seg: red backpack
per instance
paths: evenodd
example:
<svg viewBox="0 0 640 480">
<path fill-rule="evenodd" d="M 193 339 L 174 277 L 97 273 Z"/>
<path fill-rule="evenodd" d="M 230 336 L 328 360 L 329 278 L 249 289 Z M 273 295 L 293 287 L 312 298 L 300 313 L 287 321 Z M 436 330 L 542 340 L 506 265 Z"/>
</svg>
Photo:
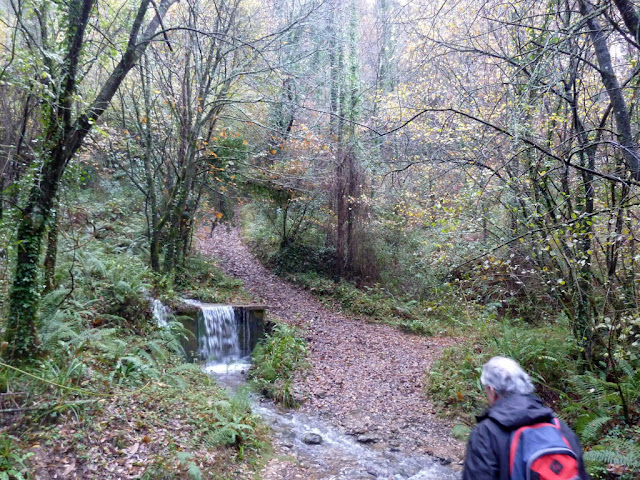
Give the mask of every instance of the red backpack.
<svg viewBox="0 0 640 480">
<path fill-rule="evenodd" d="M 561 431 L 559 420 L 554 417 L 551 423 L 541 423 L 521 427 L 511 433 L 510 452 L 510 480 L 579 480 L 578 457 Z"/>
</svg>

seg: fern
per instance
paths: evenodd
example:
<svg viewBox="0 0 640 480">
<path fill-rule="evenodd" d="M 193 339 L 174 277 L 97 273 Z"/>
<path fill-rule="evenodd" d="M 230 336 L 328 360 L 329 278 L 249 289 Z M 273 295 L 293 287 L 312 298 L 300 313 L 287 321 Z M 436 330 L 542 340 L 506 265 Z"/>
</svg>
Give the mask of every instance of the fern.
<svg viewBox="0 0 640 480">
<path fill-rule="evenodd" d="M 640 469 L 640 451 L 638 451 L 638 447 L 628 443 L 626 453 L 620 450 L 613 450 L 604 448 L 600 449 L 595 449 L 584 452 L 584 458 L 588 461 L 610 464 L 624 465 L 633 469 Z M 617 447 L 620 448 L 619 444 Z"/>
<path fill-rule="evenodd" d="M 79 348 L 87 344 L 103 352 L 108 352 L 112 350 L 111 346 L 108 344 L 117 337 L 118 329 L 109 327 L 110 328 L 87 329 L 79 333 L 78 336 L 68 342 L 70 345 Z"/>
<path fill-rule="evenodd" d="M 590 373 L 586 373 L 588 374 L 572 376 L 570 380 L 576 392 L 583 398 L 587 398 L 594 399 L 606 396 L 607 392 L 616 387 L 616 384 L 601 379 Z"/>
<path fill-rule="evenodd" d="M 49 293 L 42 298 L 40 304 L 40 317 L 45 324 L 58 312 L 58 308 L 64 300 L 72 292 L 68 289 L 63 289 L 65 288 L 55 290 Z"/>
<path fill-rule="evenodd" d="M 63 311 L 58 311 L 49 315 L 44 322 L 40 330 L 40 338 L 44 349 L 49 351 L 57 347 L 61 348 L 68 353 L 71 342 L 79 337 L 79 328 L 77 320 Z"/>
<path fill-rule="evenodd" d="M 249 419 L 243 414 L 232 414 L 229 416 L 222 414 L 215 415 L 216 421 L 213 426 L 214 429 L 209 432 L 205 435 L 204 441 L 209 447 L 224 446 L 238 446 L 244 442 L 247 436 L 254 432 L 254 428 L 247 420 Z"/>
<path fill-rule="evenodd" d="M 146 343 L 146 346 L 149 351 L 149 353 L 156 361 L 158 360 L 163 362 L 167 360 L 170 354 L 165 345 L 163 345 L 159 340 L 153 339 Z"/>
<path fill-rule="evenodd" d="M 181 464 L 183 464 L 186 469 L 192 480 L 202 480 L 203 478 L 201 469 L 197 465 L 193 460 L 192 454 L 185 452 L 178 452 L 177 456 Z"/>
<path fill-rule="evenodd" d="M 589 442 L 595 440 L 599 434 L 602 427 L 612 420 L 612 418 L 608 416 L 599 416 L 591 421 L 582 428 L 580 432 L 583 438 L 583 440 Z"/>
<path fill-rule="evenodd" d="M 152 334 L 154 341 L 159 342 L 168 353 L 172 353 L 182 358 L 187 357 L 180 338 L 187 338 L 188 335 L 193 335 L 189 330 L 185 328 L 181 322 L 177 321 L 169 321 L 169 328 L 162 328 L 158 329 Z"/>
</svg>

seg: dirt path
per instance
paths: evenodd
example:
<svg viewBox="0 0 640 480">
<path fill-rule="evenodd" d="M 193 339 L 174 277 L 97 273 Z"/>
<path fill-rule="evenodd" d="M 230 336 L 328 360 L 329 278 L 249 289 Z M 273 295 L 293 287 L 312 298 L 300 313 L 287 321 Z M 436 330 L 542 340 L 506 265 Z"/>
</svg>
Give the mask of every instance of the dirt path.
<svg viewBox="0 0 640 480">
<path fill-rule="evenodd" d="M 386 325 L 374 324 L 342 315 L 328 309 L 306 292 L 280 279 L 264 268 L 241 241 L 237 230 L 218 227 L 211 238 L 204 230 L 198 240 L 198 248 L 205 254 L 210 255 L 225 272 L 244 281 L 246 289 L 269 308 L 269 312 L 288 322 L 305 327 L 311 351 L 311 370 L 297 385 L 298 390 L 308 399 L 302 407 L 303 411 L 317 415 L 327 423 L 370 442 L 377 449 L 388 449 L 408 454 L 433 455 L 456 465 L 462 458 L 465 446 L 450 436 L 450 425 L 435 416 L 433 407 L 424 394 L 424 373 L 445 348 L 454 342 L 447 338 L 429 338 L 406 334 Z M 291 471 L 283 472 L 283 465 L 269 465 L 265 478 L 305 478 L 303 473 Z"/>
</svg>

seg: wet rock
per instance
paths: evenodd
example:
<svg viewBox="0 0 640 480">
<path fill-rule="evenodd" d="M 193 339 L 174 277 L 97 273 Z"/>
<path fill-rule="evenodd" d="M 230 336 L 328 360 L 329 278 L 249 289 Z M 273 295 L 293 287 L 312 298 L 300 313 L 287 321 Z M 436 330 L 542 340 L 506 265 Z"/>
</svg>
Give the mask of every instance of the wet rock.
<svg viewBox="0 0 640 480">
<path fill-rule="evenodd" d="M 305 444 L 312 445 L 316 445 L 320 444 L 324 441 L 323 440 L 322 436 L 316 433 L 308 432 L 303 435 L 302 440 Z"/>
<path fill-rule="evenodd" d="M 380 441 L 380 439 L 378 436 L 371 434 L 362 434 L 357 437 L 357 441 L 360 443 L 367 444 L 372 443 L 376 443 Z"/>
</svg>

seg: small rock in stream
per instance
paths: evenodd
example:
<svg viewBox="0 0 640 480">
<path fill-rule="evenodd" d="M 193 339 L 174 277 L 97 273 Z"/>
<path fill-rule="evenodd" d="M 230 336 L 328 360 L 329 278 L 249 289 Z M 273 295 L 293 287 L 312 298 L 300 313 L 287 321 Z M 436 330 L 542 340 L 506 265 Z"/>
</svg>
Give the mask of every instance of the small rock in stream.
<svg viewBox="0 0 640 480">
<path fill-rule="evenodd" d="M 302 441 L 306 444 L 312 445 L 316 445 L 320 444 L 324 441 L 323 440 L 322 436 L 316 433 L 308 432 L 310 433 L 305 433 L 302 438 Z"/>
<path fill-rule="evenodd" d="M 380 441 L 380 438 L 374 435 L 370 434 L 362 434 L 357 437 L 357 441 L 360 443 L 368 444 L 369 443 L 375 443 Z"/>
</svg>

